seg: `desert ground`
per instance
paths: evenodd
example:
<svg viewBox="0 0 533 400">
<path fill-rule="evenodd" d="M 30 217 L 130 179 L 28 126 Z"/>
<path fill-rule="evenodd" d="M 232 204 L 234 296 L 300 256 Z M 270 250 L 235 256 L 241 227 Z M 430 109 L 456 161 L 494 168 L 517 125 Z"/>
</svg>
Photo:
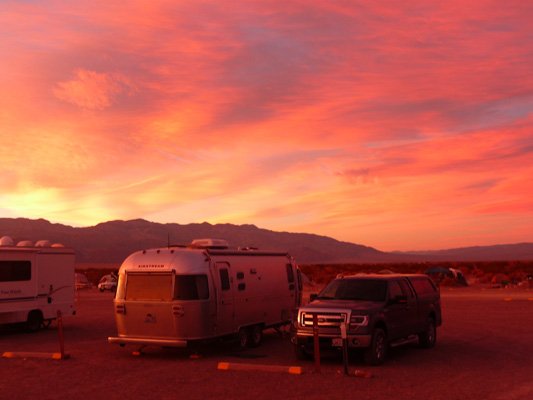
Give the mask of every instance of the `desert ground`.
<svg viewBox="0 0 533 400">
<path fill-rule="evenodd" d="M 288 336 L 269 330 L 265 331 L 262 346 L 239 352 L 230 343 L 207 346 L 194 353 L 186 349 L 146 348 L 141 355 L 133 355 L 134 347 L 124 347 L 108 344 L 106 337 L 116 335 L 111 293 L 100 293 L 94 289 L 80 292 L 76 305 L 77 315 L 63 317 L 65 352 L 71 356 L 65 360 L 30 357 L 0 358 L 0 399 L 217 399 L 473 399 L 533 399 L 533 290 L 522 288 L 493 289 L 488 285 L 475 285 L 463 288 L 441 288 L 443 324 L 439 329 L 436 348 L 425 350 L 414 343 L 391 349 L 384 365 L 377 367 L 367 367 L 359 355 L 349 353 L 349 375 L 345 375 L 342 356 L 321 357 L 321 372 L 316 373 L 314 361 L 302 362 L 294 358 Z M 0 329 L 0 352 L 59 352 L 59 338 L 57 322 L 48 328 L 31 334 L 12 327 Z M 217 368 L 220 362 L 302 367 L 302 374 L 248 370 L 221 370 Z M 371 373 L 371 378 L 355 377 L 355 369 Z"/>
</svg>

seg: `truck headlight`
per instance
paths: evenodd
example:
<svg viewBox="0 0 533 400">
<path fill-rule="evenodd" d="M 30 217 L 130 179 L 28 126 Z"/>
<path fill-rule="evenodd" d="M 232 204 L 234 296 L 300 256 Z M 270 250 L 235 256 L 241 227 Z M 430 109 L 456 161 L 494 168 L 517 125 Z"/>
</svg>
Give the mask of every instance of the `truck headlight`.
<svg viewBox="0 0 533 400">
<path fill-rule="evenodd" d="M 349 329 L 352 330 L 356 330 L 358 327 L 363 326 L 367 326 L 369 322 L 369 316 L 367 315 L 352 315 L 350 319 Z"/>
</svg>

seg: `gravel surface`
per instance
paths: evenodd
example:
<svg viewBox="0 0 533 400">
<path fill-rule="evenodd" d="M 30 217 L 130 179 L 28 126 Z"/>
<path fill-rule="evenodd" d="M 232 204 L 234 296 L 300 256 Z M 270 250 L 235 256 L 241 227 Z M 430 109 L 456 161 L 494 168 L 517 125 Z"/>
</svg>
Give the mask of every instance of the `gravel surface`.
<svg viewBox="0 0 533 400">
<path fill-rule="evenodd" d="M 64 317 L 65 350 L 71 357 L 67 360 L 30 357 L 0 358 L 0 399 L 217 399 L 386 399 L 533 399 L 533 292 L 522 288 L 500 290 L 477 286 L 442 290 L 443 326 L 439 328 L 436 348 L 424 350 L 415 343 L 391 349 L 384 365 L 377 367 L 366 367 L 360 355 L 349 353 L 349 376 L 345 375 L 342 356 L 330 356 L 321 358 L 321 372 L 316 374 L 314 361 L 302 362 L 294 358 L 288 336 L 269 330 L 265 331 L 262 345 L 258 348 L 239 352 L 229 343 L 207 346 L 196 353 L 186 349 L 166 349 L 147 347 L 139 357 L 132 354 L 136 347 L 122 347 L 108 344 L 107 337 L 116 335 L 111 294 L 92 291 L 81 292 L 76 304 L 77 315 Z M 49 329 L 32 334 L 10 327 L 0 329 L 0 352 L 59 352 L 58 326 L 54 322 Z M 256 370 L 218 370 L 219 362 L 246 364 L 302 367 L 302 375 Z M 355 370 L 371 373 L 373 378 L 355 377 Z"/>
</svg>

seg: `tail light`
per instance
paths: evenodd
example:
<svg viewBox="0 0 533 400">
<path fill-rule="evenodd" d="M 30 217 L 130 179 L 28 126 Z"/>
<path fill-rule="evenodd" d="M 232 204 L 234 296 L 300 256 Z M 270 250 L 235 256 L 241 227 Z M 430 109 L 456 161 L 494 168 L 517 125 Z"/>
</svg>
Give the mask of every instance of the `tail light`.
<svg viewBox="0 0 533 400">
<path fill-rule="evenodd" d="M 124 304 L 117 304 L 115 309 L 117 314 L 126 314 L 126 309 Z"/>
</svg>

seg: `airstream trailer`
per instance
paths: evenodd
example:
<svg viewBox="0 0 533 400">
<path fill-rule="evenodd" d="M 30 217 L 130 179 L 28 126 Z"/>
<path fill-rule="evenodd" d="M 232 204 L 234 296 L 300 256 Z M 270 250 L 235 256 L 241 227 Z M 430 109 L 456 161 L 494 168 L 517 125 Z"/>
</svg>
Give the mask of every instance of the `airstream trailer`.
<svg viewBox="0 0 533 400">
<path fill-rule="evenodd" d="M 230 336 L 238 339 L 239 346 L 243 348 L 260 345 L 263 329 L 290 324 L 292 309 L 300 304 L 302 287 L 299 269 L 291 255 L 281 252 L 265 252 L 252 249 L 229 249 L 226 241 L 214 239 L 194 240 L 191 245 L 184 247 L 171 247 L 139 251 L 129 256 L 120 267 L 118 284 L 114 305 L 118 335 L 109 339 L 110 343 L 160 346 L 167 347 L 186 347 L 196 341 Z"/>
</svg>

